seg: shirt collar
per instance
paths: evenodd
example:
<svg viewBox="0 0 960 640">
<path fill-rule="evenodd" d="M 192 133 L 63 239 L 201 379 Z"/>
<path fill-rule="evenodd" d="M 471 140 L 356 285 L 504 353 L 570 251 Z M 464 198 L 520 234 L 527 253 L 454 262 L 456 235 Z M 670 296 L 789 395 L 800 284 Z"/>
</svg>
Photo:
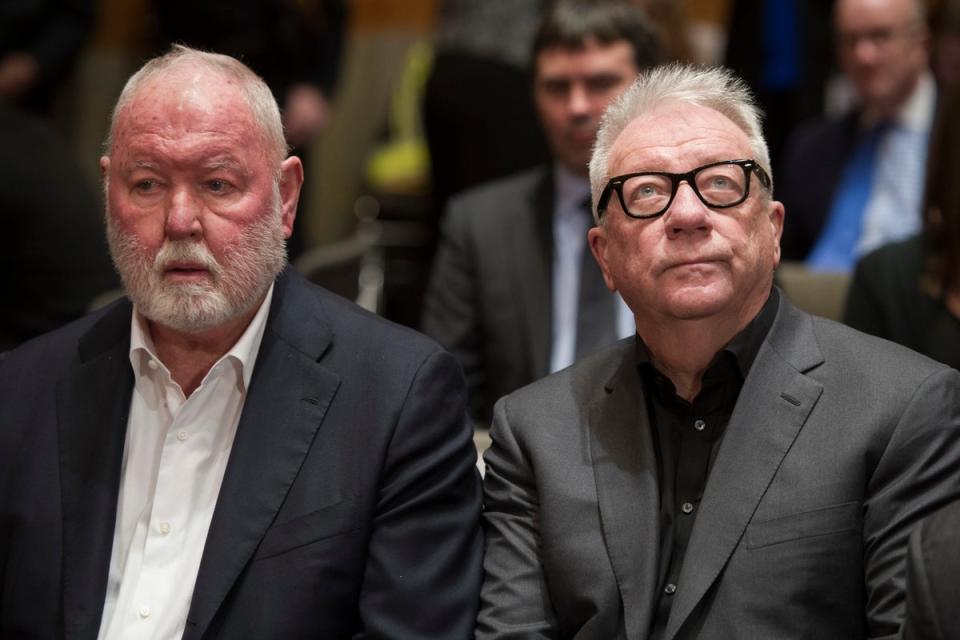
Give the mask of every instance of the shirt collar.
<svg viewBox="0 0 960 640">
<path fill-rule="evenodd" d="M 755 360 L 757 354 L 772 325 L 777 313 L 779 302 L 779 291 L 773 287 L 769 296 L 761 309 L 742 331 L 735 336 L 715 357 L 714 362 L 724 352 L 729 352 L 734 358 L 741 375 L 746 378 Z M 637 333 L 635 356 L 637 366 L 645 364 L 652 364 L 648 350 L 641 337 Z"/>
<path fill-rule="evenodd" d="M 931 129 L 936 106 L 936 84 L 931 71 L 925 71 L 920 77 L 915 88 L 897 113 L 891 123 L 903 129 L 924 133 Z M 865 117 L 861 123 L 862 127 L 869 128 L 877 123 Z"/>
<path fill-rule="evenodd" d="M 923 132 L 928 131 L 932 125 L 932 121 L 935 108 L 936 96 L 936 89 L 935 82 L 931 73 L 927 71 L 921 76 L 915 89 L 899 113 L 897 119 L 898 124 L 911 130 Z"/>
<path fill-rule="evenodd" d="M 266 325 L 274 288 L 272 283 L 256 313 L 239 339 L 217 362 L 229 358 L 238 363 L 241 372 L 242 392 L 248 389 Z M 131 321 L 131 335 L 129 357 L 135 376 L 139 376 L 144 357 L 152 358 L 162 365 L 162 361 L 156 354 L 156 350 L 143 316 L 134 308 Z"/>
<path fill-rule="evenodd" d="M 591 193 L 589 180 L 581 175 L 574 173 L 559 163 L 555 163 L 554 174 L 555 209 L 559 211 L 568 210 L 579 210 L 584 202 L 590 198 Z"/>
</svg>

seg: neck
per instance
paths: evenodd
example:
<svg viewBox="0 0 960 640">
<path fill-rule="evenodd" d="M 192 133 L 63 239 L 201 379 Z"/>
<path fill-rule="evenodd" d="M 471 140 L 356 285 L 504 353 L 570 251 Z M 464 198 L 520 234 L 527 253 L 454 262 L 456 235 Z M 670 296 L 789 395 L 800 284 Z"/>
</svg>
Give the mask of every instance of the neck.
<svg viewBox="0 0 960 640">
<path fill-rule="evenodd" d="M 730 318 L 709 317 L 700 319 L 674 321 L 653 320 L 644 322 L 637 318 L 638 330 L 646 345 L 655 368 L 671 380 L 679 396 L 692 403 L 701 389 L 703 375 L 719 352 L 757 316 L 765 301 L 765 297 L 744 306 L 744 312 Z"/>
<path fill-rule="evenodd" d="M 867 121 L 876 123 L 883 122 L 888 122 L 896 120 L 902 110 L 916 91 L 919 85 L 921 76 L 917 76 L 906 90 L 894 98 L 888 101 L 864 106 L 864 115 Z"/>
<path fill-rule="evenodd" d="M 170 372 L 173 379 L 181 388 L 185 397 L 189 397 L 200 384 L 210 369 L 241 337 L 259 308 L 259 303 L 250 311 L 235 318 L 220 326 L 201 332 L 182 332 L 147 320 L 147 324 L 157 355 Z"/>
</svg>

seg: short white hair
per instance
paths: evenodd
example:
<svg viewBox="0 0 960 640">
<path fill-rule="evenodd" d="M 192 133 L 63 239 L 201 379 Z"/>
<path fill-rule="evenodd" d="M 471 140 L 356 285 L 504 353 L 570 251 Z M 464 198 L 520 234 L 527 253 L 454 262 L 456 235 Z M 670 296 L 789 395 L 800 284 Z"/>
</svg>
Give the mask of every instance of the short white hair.
<svg viewBox="0 0 960 640">
<path fill-rule="evenodd" d="M 108 135 L 104 145 L 107 156 L 112 153 L 114 135 L 119 116 L 132 101 L 140 89 L 163 74 L 172 71 L 187 68 L 203 68 L 228 79 L 237 82 L 255 121 L 259 126 L 272 161 L 278 165 L 288 156 L 289 148 L 285 140 L 281 116 L 277 103 L 267 84 L 248 67 L 236 59 L 226 55 L 202 51 L 178 44 L 172 46 L 168 53 L 151 59 L 129 78 L 120 95 L 112 113 Z"/>
<path fill-rule="evenodd" d="M 762 114 L 745 82 L 727 69 L 702 67 L 677 63 L 672 63 L 642 71 L 632 85 L 607 108 L 600 125 L 589 167 L 594 216 L 599 217 L 596 208 L 601 193 L 609 179 L 609 155 L 611 147 L 626 127 L 637 118 L 664 104 L 691 104 L 713 109 L 728 118 L 746 134 L 754 161 L 758 163 L 768 176 L 772 176 L 768 148 L 762 133 Z"/>
</svg>

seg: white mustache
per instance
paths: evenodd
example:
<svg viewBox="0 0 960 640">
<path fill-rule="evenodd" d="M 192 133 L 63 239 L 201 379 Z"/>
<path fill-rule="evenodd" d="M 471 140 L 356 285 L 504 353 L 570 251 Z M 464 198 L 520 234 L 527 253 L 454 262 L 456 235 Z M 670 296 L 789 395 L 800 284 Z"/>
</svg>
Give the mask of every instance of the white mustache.
<svg viewBox="0 0 960 640">
<path fill-rule="evenodd" d="M 156 255 L 154 261 L 154 267 L 156 271 L 161 273 L 173 264 L 186 262 L 198 265 L 209 271 L 215 277 L 220 276 L 220 266 L 208 248 L 202 242 L 178 240 L 174 241 L 166 240 Z"/>
</svg>

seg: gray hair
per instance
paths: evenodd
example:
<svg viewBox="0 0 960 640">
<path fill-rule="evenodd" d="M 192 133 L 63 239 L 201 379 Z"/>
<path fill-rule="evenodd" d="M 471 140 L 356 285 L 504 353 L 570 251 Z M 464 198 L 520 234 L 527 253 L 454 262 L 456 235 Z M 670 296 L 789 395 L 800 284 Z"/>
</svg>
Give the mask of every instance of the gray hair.
<svg viewBox="0 0 960 640">
<path fill-rule="evenodd" d="M 762 114 L 745 83 L 730 71 L 722 68 L 708 68 L 676 63 L 672 63 L 643 71 L 629 88 L 607 108 L 600 125 L 589 167 L 594 214 L 597 218 L 596 206 L 600 195 L 609 179 L 609 153 L 616 139 L 632 121 L 659 106 L 671 103 L 696 105 L 713 109 L 728 118 L 746 134 L 753 158 L 768 175 L 772 177 L 768 148 L 762 133 Z"/>
<path fill-rule="evenodd" d="M 120 95 L 112 113 L 109 131 L 104 145 L 107 156 L 112 153 L 114 132 L 120 114 L 132 101 L 137 92 L 151 81 L 172 70 L 194 67 L 203 68 L 230 80 L 237 82 L 254 119 L 259 125 L 271 159 L 278 165 L 288 155 L 289 149 L 285 140 L 280 111 L 271 91 L 264 81 L 243 63 L 230 56 L 197 50 L 175 43 L 167 54 L 151 59 L 129 78 Z"/>
</svg>

